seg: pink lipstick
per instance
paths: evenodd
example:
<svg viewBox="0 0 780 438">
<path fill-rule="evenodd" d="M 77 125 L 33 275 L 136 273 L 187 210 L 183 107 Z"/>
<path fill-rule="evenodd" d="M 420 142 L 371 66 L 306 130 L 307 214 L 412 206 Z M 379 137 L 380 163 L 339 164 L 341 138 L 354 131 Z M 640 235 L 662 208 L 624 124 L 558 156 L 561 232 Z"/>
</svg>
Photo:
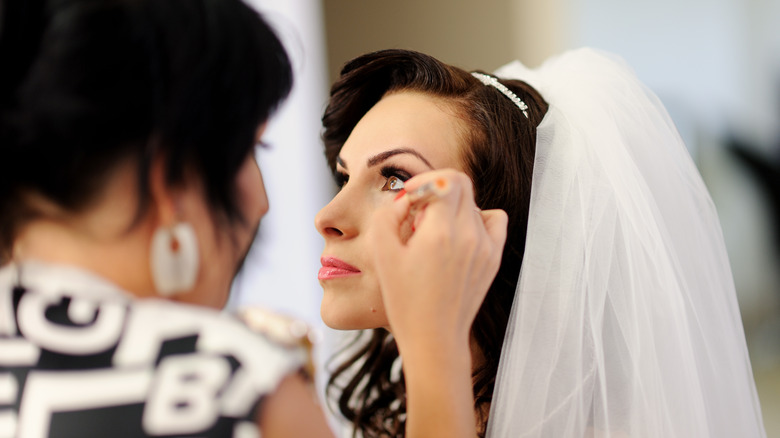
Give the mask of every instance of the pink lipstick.
<svg viewBox="0 0 780 438">
<path fill-rule="evenodd" d="M 362 272 L 355 267 L 335 257 L 321 257 L 321 267 L 318 273 L 318 280 L 324 280 L 347 277 L 358 275 Z"/>
</svg>

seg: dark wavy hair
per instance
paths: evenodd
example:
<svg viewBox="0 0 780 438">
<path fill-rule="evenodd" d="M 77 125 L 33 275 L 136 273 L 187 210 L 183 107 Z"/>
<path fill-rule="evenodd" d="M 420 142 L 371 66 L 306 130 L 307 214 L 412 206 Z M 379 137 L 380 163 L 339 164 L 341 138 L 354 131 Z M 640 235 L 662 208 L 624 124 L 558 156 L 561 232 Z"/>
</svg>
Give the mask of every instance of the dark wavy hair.
<svg viewBox="0 0 780 438">
<path fill-rule="evenodd" d="M 37 214 L 24 199 L 28 193 L 39 195 L 69 212 L 78 212 L 91 203 L 116 165 L 131 158 L 139 163 L 141 211 L 148 201 L 147 175 L 151 158 L 159 154 L 166 157 L 168 184 L 180 183 L 189 172 L 202 179 L 211 208 L 231 220 L 242 220 L 235 197 L 235 178 L 241 165 L 254 147 L 256 129 L 289 93 L 292 85 L 292 68 L 281 42 L 263 19 L 241 0 L 0 0 L 0 169 L 0 263 L 7 258 L 17 229 Z"/>
<path fill-rule="evenodd" d="M 472 337 L 481 350 L 484 361 L 473 373 L 474 410 L 479 414 L 478 433 L 484 433 L 502 346 L 524 252 L 537 128 L 549 106 L 531 86 L 519 80 L 499 80 L 528 104 L 528 119 L 513 102 L 494 87 L 484 85 L 466 71 L 443 63 L 428 55 L 407 50 L 385 50 L 360 56 L 346 64 L 331 90 L 329 103 L 323 117 L 325 154 L 331 170 L 335 172 L 336 158 L 352 130 L 365 113 L 386 94 L 402 91 L 421 92 L 449 103 L 466 128 L 466 148 L 461 154 L 464 167 L 474 183 L 476 203 L 482 209 L 503 209 L 508 215 L 508 235 L 499 271 L 477 315 L 471 330 Z M 336 367 L 328 383 L 328 397 L 346 419 L 365 437 L 403 436 L 406 410 L 403 372 L 396 372 L 398 350 L 391 333 L 382 328 L 373 330 L 367 342 L 359 335 L 348 349 L 355 351 Z"/>
</svg>

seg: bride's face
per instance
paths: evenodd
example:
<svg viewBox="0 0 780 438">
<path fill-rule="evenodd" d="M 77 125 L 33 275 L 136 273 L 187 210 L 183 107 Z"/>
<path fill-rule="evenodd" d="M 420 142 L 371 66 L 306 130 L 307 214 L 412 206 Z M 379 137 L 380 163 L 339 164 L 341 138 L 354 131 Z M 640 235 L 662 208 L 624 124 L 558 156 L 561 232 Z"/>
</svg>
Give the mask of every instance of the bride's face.
<svg viewBox="0 0 780 438">
<path fill-rule="evenodd" d="M 398 192 L 391 176 L 404 181 L 420 173 L 441 168 L 463 169 L 460 152 L 463 146 L 462 120 L 455 117 L 453 109 L 442 100 L 424 94 L 409 92 L 399 92 L 385 96 L 360 120 L 343 146 L 338 157 L 336 173 L 341 185 L 340 191 L 318 214 L 315 220 L 316 227 L 325 240 L 319 279 L 324 291 L 320 314 L 328 326 L 338 329 L 368 329 L 388 326 L 373 263 L 372 248 L 366 240 L 366 232 L 373 213 L 377 207 L 393 202 Z"/>
</svg>

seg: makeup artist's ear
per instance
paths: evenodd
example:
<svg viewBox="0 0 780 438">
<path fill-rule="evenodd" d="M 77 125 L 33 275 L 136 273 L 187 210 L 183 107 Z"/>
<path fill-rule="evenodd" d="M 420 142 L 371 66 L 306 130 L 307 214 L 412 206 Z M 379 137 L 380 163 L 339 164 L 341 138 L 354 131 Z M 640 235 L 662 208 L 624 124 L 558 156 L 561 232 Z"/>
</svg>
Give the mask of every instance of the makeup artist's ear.
<svg viewBox="0 0 780 438">
<path fill-rule="evenodd" d="M 155 216 L 153 219 L 157 222 L 157 226 L 169 227 L 174 225 L 177 220 L 177 212 L 176 203 L 177 190 L 174 190 L 167 182 L 167 161 L 161 154 L 157 154 L 152 160 L 148 174 L 151 209 Z"/>
</svg>

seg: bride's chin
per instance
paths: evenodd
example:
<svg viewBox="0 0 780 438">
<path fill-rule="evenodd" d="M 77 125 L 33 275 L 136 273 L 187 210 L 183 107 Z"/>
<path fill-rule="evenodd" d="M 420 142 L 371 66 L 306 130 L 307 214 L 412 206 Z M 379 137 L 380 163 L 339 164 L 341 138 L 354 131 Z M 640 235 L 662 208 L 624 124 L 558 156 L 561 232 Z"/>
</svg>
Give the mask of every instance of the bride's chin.
<svg viewBox="0 0 780 438">
<path fill-rule="evenodd" d="M 327 311 L 323 308 L 321 308 L 321 317 L 324 324 L 328 327 L 335 330 L 358 330 L 374 328 L 365 324 L 353 315 L 337 312 Z"/>
<path fill-rule="evenodd" d="M 363 330 L 384 327 L 388 325 L 382 309 L 369 308 L 364 311 L 359 311 L 353 308 L 349 309 L 345 308 L 347 306 L 339 306 L 329 300 L 326 293 L 323 299 L 320 310 L 320 315 L 324 324 L 330 328 L 336 330 Z"/>
</svg>

